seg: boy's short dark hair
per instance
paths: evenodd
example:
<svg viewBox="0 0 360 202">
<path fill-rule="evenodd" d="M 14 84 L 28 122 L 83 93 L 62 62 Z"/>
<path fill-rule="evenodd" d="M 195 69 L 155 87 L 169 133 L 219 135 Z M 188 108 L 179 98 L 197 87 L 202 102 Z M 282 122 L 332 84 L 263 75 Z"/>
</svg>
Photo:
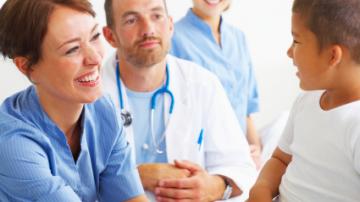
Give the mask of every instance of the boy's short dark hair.
<svg viewBox="0 0 360 202">
<path fill-rule="evenodd" d="M 300 14 L 305 21 L 306 25 L 316 36 L 318 40 L 320 51 L 325 47 L 330 45 L 337 44 L 346 47 L 349 51 L 353 60 L 360 64 L 360 0 L 294 0 L 292 12 Z"/>
<path fill-rule="evenodd" d="M 49 17 L 53 12 L 56 6 L 63 6 L 77 10 L 81 12 L 85 12 L 95 16 L 95 14 L 89 1 L 87 0 L 7 0 L 0 10 L 0 53 L 5 57 L 13 58 L 18 56 L 22 56 L 28 59 L 27 67 L 30 67 L 38 62 L 41 58 L 41 46 L 47 31 L 48 25 Z"/>
<path fill-rule="evenodd" d="M 113 13 L 113 1 L 115 0 L 105 0 L 104 7 L 105 11 L 106 19 L 107 26 L 112 28 L 114 24 L 113 15 L 114 11 Z M 167 6 L 166 1 L 167 0 L 163 0 L 164 5 L 167 15 L 168 13 Z"/>
</svg>

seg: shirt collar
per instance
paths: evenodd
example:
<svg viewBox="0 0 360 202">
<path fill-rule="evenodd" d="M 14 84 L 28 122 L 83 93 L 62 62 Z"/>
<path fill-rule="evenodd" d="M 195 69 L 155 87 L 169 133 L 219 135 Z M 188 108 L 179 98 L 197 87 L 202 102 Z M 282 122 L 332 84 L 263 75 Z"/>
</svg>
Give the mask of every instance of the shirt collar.
<svg viewBox="0 0 360 202">
<path fill-rule="evenodd" d="M 194 13 L 191 8 L 190 8 L 185 16 L 185 20 L 186 19 L 197 28 L 201 30 L 203 32 L 208 36 L 212 36 L 212 32 L 210 26 L 200 18 L 196 15 Z M 224 24 L 223 22 L 223 18 L 221 15 L 220 20 L 220 33 L 222 33 L 223 28 Z"/>
<path fill-rule="evenodd" d="M 27 103 L 29 111 L 28 110 L 26 116 L 29 116 L 30 120 L 36 120 L 32 123 L 38 126 L 37 127 L 42 129 L 45 134 L 51 135 L 58 136 L 61 134 L 65 135 L 61 130 L 52 120 L 44 110 L 40 103 L 40 101 L 38 95 L 34 86 L 30 86 L 32 87 L 29 87 L 29 102 Z M 84 109 L 83 110 L 81 114 L 81 133 L 82 133 L 85 115 Z M 53 133 L 52 133 L 48 131 L 53 131 Z M 86 104 L 84 107 L 85 108 Z"/>
</svg>

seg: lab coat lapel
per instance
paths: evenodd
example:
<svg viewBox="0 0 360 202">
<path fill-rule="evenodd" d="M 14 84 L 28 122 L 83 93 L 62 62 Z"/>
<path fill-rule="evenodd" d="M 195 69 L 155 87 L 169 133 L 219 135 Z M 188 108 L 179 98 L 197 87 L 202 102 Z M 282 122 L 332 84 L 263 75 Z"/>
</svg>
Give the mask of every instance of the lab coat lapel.
<svg viewBox="0 0 360 202">
<path fill-rule="evenodd" d="M 117 101 L 115 101 L 115 105 L 117 109 L 117 111 L 119 115 L 119 119 L 121 119 L 121 110 L 119 96 L 118 88 L 116 82 L 117 82 L 116 73 L 116 64 L 115 53 L 114 55 L 111 64 L 113 68 L 111 68 L 111 72 L 107 72 L 112 76 L 114 80 L 112 82 L 106 83 L 109 85 L 111 84 L 112 85 L 110 89 L 114 89 L 114 94 L 116 94 L 111 96 Z M 128 141 L 131 146 L 134 155 L 135 153 L 135 146 L 134 141 L 133 128 L 131 124 L 130 126 L 126 127 L 122 127 L 125 129 L 125 133 L 127 141 Z M 131 111 L 131 108 L 128 102 L 128 100 L 124 83 L 120 80 L 121 84 L 121 88 L 123 96 L 124 108 L 130 112 L 132 115 Z"/>
<path fill-rule="evenodd" d="M 131 126 L 125 127 L 124 126 L 126 133 L 126 138 L 129 143 L 132 147 L 133 152 L 135 155 L 135 148 L 134 137 L 133 128 L 133 124 L 129 125 Z M 133 116 L 132 109 L 131 108 L 129 104 L 126 92 L 126 90 L 121 80 L 121 86 L 123 94 L 124 108 L 129 111 L 132 116 Z M 131 117 L 133 118 L 135 117 Z"/>
<path fill-rule="evenodd" d="M 187 149 L 188 145 L 186 145 L 188 141 L 186 135 L 190 133 L 185 131 L 190 129 L 188 122 L 191 114 L 189 106 L 189 91 L 188 84 L 185 78 L 183 73 L 179 67 L 179 64 L 170 57 L 168 57 L 167 61 L 169 69 L 169 90 L 173 93 L 174 97 L 174 109 L 169 121 L 168 127 L 166 129 L 166 138 L 167 154 L 168 162 L 172 162 L 176 159 L 187 159 L 188 155 Z M 169 113 L 169 109 L 171 102 L 170 96 L 166 96 L 165 101 L 165 109 L 164 113 L 165 120 L 168 120 Z"/>
</svg>

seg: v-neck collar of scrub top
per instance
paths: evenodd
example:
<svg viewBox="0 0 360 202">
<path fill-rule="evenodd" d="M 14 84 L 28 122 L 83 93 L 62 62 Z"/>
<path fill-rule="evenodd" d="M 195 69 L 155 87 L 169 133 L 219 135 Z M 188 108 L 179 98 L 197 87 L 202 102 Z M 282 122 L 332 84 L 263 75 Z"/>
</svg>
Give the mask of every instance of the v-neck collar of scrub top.
<svg viewBox="0 0 360 202">
<path fill-rule="evenodd" d="M 204 35 L 212 40 L 215 40 L 210 26 L 193 12 L 191 8 L 190 8 L 184 18 L 188 20 L 192 25 L 196 27 L 202 32 L 204 32 Z M 223 18 L 224 17 L 220 16 L 220 23 L 219 30 L 221 34 L 223 29 L 224 29 Z"/>
</svg>

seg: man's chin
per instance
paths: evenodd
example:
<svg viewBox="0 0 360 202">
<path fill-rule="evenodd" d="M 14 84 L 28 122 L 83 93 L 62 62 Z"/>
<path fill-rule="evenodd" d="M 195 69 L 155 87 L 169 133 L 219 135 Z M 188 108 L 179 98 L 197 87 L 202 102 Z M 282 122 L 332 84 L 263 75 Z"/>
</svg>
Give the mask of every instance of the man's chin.
<svg viewBox="0 0 360 202">
<path fill-rule="evenodd" d="M 152 52 L 148 52 L 144 53 L 140 53 L 135 56 L 135 54 L 132 58 L 130 55 L 127 59 L 129 62 L 135 66 L 142 67 L 150 67 L 155 65 L 159 63 L 166 57 L 166 53 Z"/>
</svg>

